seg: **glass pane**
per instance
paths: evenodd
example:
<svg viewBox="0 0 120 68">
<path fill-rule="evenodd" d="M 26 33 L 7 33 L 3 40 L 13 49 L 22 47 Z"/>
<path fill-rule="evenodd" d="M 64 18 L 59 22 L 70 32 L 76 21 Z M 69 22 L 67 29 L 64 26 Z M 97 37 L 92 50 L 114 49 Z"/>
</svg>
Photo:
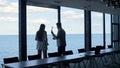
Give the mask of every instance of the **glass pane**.
<svg viewBox="0 0 120 68">
<path fill-rule="evenodd" d="M 92 30 L 92 47 L 95 47 L 99 45 L 103 46 L 103 14 L 102 13 L 94 12 L 92 10 L 91 15 L 91 21 L 92 25 L 91 23 L 92 28 L 91 26 Z"/>
<path fill-rule="evenodd" d="M 70 8 L 64 7 L 62 7 L 61 10 L 61 15 L 62 13 L 61 19 L 63 26 L 63 27 L 66 31 L 67 37 L 66 38 L 67 44 L 66 49 L 68 50 L 72 50 L 75 52 L 73 53 L 78 53 L 78 51 L 76 50 L 83 48 L 84 48 L 84 10 Z"/>
<path fill-rule="evenodd" d="M 112 27 L 113 25 L 113 41 L 118 41 L 119 40 L 118 37 L 118 25 L 114 25 L 113 23 Z"/>
<path fill-rule="evenodd" d="M 18 0 L 1 0 L 0 3 L 1 1 L 0 6 L 0 64 L 3 63 L 3 58 L 5 58 L 14 57 L 19 55 L 18 52 L 19 54 L 18 49 Z"/>
<path fill-rule="evenodd" d="M 106 31 L 106 49 L 108 45 L 111 45 L 111 21 L 110 17 L 111 19 L 110 14 L 105 14 L 105 25 L 106 29 L 105 27 Z"/>
<path fill-rule="evenodd" d="M 56 41 L 52 39 L 51 30 L 52 25 L 53 27 L 53 31 L 56 32 L 57 32 L 56 24 L 57 22 L 57 9 L 46 8 L 42 7 L 31 6 L 27 6 L 27 49 L 28 55 L 38 54 L 37 53 L 36 45 L 37 46 L 36 44 L 38 43 L 35 41 L 35 36 L 37 31 L 39 30 L 40 24 L 45 24 L 46 28 L 44 29 L 47 31 L 48 39 L 48 44 L 49 42 L 48 48 L 48 52 L 53 52 L 57 51 L 57 48 Z"/>
</svg>

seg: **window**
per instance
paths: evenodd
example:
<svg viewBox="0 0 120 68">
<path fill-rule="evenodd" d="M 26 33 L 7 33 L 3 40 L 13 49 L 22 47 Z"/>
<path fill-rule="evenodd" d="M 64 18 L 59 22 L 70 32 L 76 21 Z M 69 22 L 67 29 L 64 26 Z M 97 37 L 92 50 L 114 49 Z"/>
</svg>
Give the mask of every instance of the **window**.
<svg viewBox="0 0 120 68">
<path fill-rule="evenodd" d="M 111 18 L 110 14 L 105 14 L 105 25 L 106 29 L 105 27 L 106 31 L 106 47 L 107 49 L 107 45 L 111 45 L 111 19 L 109 18 Z"/>
<path fill-rule="evenodd" d="M 19 53 L 18 49 L 19 50 L 18 46 L 19 47 L 18 41 L 19 43 L 18 38 L 18 0 L 12 1 L 14 0 L 5 0 L 7 1 L 3 0 L 1 1 L 0 10 L 1 8 L 0 15 L 0 64 L 3 63 L 3 58 L 6 58 L 18 56 L 19 56 L 18 52 Z"/>
<path fill-rule="evenodd" d="M 99 46 L 103 46 L 103 14 L 98 12 L 93 12 L 92 10 L 91 15 L 91 25 L 92 35 L 91 39 L 92 37 L 92 47 L 95 47 L 101 45 Z"/>
<path fill-rule="evenodd" d="M 77 53 L 77 50 L 83 48 L 84 48 L 84 10 L 70 8 L 64 7 L 62 7 L 61 10 L 61 21 L 62 25 L 65 30 L 67 35 L 66 36 L 66 41 L 67 43 L 66 50 L 73 50 L 74 53 Z"/>
<path fill-rule="evenodd" d="M 56 24 L 58 20 L 57 15 L 57 9 L 53 9 L 49 8 L 39 7 L 27 6 L 27 14 L 28 12 L 27 17 L 27 46 L 28 50 L 27 48 L 28 55 L 33 54 L 37 54 L 36 46 L 35 35 L 40 26 L 41 22 L 42 23 L 46 25 L 46 30 L 48 34 L 48 44 L 49 42 L 48 48 L 48 52 L 53 52 L 57 51 L 57 45 L 56 40 L 53 40 L 52 38 L 51 31 L 51 27 L 53 27 L 53 30 L 56 35 L 57 33 L 57 29 Z M 82 10 L 69 8 L 63 7 L 61 9 L 61 21 L 63 29 L 65 30 L 67 35 L 66 36 L 66 41 L 67 43 L 66 50 L 76 50 L 77 52 L 77 49 L 84 48 L 84 11 Z M 37 12 L 36 10 L 37 8 Z"/>
<path fill-rule="evenodd" d="M 27 51 L 28 55 L 37 54 L 36 44 L 35 37 L 37 31 L 39 30 L 40 24 L 45 24 L 46 28 L 44 29 L 47 31 L 48 43 L 49 43 L 48 48 L 48 52 L 52 52 L 57 51 L 57 48 L 56 41 L 52 39 L 51 30 L 52 25 L 53 27 L 53 31 L 56 32 L 57 32 L 56 24 L 57 22 L 57 9 L 46 8 L 42 7 L 31 6 L 27 6 L 27 14 L 28 12 L 27 17 Z"/>
</svg>

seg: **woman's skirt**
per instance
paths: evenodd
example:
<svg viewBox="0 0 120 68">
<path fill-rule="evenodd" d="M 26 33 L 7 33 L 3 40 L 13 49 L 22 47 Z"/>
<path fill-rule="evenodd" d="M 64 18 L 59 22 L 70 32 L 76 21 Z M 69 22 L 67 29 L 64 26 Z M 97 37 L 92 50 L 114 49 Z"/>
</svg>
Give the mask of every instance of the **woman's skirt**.
<svg viewBox="0 0 120 68">
<path fill-rule="evenodd" d="M 47 46 L 44 42 L 38 41 L 37 42 L 37 48 L 35 49 L 40 50 L 47 50 Z"/>
</svg>

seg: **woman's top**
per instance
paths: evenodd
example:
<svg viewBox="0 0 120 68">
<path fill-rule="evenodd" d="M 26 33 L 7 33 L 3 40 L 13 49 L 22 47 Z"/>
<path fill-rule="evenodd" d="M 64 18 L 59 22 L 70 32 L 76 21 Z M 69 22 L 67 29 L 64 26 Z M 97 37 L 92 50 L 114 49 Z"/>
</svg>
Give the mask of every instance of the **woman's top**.
<svg viewBox="0 0 120 68">
<path fill-rule="evenodd" d="M 39 40 L 39 31 L 37 31 L 35 39 L 37 41 L 37 45 L 36 49 L 39 50 L 47 50 L 48 41 L 47 40 L 47 33 L 48 32 L 44 31 L 42 36 L 42 40 Z"/>
</svg>

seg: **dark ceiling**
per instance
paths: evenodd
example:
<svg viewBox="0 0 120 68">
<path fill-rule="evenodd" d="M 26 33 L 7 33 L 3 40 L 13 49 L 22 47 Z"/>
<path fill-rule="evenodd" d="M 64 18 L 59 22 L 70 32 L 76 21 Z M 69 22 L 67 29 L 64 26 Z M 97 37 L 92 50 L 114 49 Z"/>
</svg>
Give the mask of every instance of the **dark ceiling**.
<svg viewBox="0 0 120 68">
<path fill-rule="evenodd" d="M 100 0 L 27 0 L 27 3 L 30 5 L 36 6 L 47 5 L 45 6 L 49 5 L 49 7 L 56 6 L 61 6 L 74 8 L 88 10 L 100 12 L 112 14 L 116 15 L 120 15 L 120 8 L 107 7 L 105 3 Z"/>
</svg>

